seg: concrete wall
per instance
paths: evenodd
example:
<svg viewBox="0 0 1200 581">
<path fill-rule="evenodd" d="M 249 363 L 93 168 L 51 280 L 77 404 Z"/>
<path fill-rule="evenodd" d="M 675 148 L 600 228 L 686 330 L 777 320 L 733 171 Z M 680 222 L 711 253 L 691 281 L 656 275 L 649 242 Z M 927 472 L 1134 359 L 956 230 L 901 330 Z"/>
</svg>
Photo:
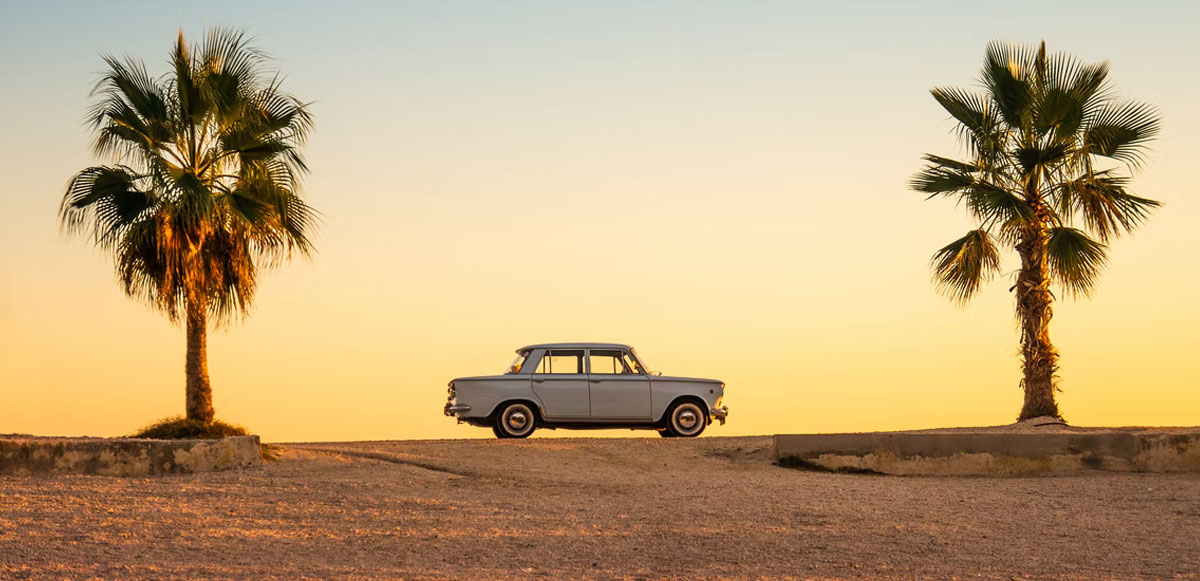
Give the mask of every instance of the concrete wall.
<svg viewBox="0 0 1200 581">
<path fill-rule="evenodd" d="M 31 438 L 0 438 L 0 475 L 63 474 L 93 474 L 115 476 L 135 476 L 203 472 L 261 464 L 259 436 L 237 436 L 216 440 L 83 439 Z"/>
<path fill-rule="evenodd" d="M 1087 432 L 1026 433 L 970 432 L 938 433 L 893 433 L 786 435 L 775 435 L 776 458 L 782 463 L 827 470 L 866 471 L 904 475 L 1008 475 L 1099 470 L 1170 472 L 1200 472 L 1200 432 L 1182 433 L 1119 431 L 1091 431 Z"/>
</svg>

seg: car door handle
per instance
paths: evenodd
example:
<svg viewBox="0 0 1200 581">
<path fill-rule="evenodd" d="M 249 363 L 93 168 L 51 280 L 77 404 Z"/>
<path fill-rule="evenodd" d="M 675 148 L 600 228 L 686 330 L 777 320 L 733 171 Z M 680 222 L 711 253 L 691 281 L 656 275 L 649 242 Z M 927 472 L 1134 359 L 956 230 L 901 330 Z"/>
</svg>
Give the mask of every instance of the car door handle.
<svg viewBox="0 0 1200 581">
<path fill-rule="evenodd" d="M 589 382 L 594 383 L 599 383 L 602 381 L 599 379 L 589 379 Z"/>
<path fill-rule="evenodd" d="M 533 382 L 537 383 L 541 383 L 545 381 L 544 379 L 533 379 Z"/>
</svg>

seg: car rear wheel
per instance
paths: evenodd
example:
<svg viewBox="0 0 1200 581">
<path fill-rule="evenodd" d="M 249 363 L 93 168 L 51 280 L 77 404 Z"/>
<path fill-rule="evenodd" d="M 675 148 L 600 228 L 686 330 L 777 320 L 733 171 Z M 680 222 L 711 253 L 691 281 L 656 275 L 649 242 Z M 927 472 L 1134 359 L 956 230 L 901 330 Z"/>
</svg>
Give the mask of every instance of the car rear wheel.
<svg viewBox="0 0 1200 581">
<path fill-rule="evenodd" d="M 493 430 L 497 437 L 504 439 L 511 438 L 524 438 L 530 436 L 536 427 L 536 417 L 532 409 L 528 404 L 517 402 L 506 405 L 496 416 L 496 422 Z"/>
<path fill-rule="evenodd" d="M 676 403 L 667 414 L 666 431 L 669 435 L 664 433 L 664 437 L 696 437 L 704 431 L 707 423 L 707 417 L 700 405 L 692 401 L 684 401 Z"/>
</svg>

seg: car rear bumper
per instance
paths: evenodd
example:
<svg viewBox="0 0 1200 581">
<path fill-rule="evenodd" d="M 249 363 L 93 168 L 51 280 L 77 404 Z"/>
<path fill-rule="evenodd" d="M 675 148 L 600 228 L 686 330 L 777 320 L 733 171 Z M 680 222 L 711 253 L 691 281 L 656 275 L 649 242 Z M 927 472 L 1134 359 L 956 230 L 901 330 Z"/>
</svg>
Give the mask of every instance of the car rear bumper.
<svg viewBox="0 0 1200 581">
<path fill-rule="evenodd" d="M 724 425 L 728 414 L 728 406 L 724 406 L 717 408 L 710 408 L 710 417 L 718 421 L 722 425 Z"/>
<path fill-rule="evenodd" d="M 453 417 L 458 414 L 470 411 L 471 406 L 466 404 L 455 404 L 448 401 L 444 408 L 444 415 Z"/>
</svg>

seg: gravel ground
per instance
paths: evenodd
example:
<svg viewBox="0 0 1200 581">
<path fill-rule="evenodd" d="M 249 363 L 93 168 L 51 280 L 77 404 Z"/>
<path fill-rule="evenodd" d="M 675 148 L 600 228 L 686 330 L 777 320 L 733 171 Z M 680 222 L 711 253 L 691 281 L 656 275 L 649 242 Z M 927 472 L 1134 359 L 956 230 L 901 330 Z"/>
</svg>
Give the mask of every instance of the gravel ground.
<svg viewBox="0 0 1200 581">
<path fill-rule="evenodd" d="M 1034 578 L 1196 578 L 1200 568 L 1200 477 L 1190 475 L 1091 473 L 1073 476 L 1010 478 L 936 478 L 814 473 L 772 466 L 768 437 L 679 439 L 549 439 L 288 444 L 279 460 L 241 471 L 148 478 L 115 478 L 91 476 L 0 477 L 0 578 L 164 578 L 563 577 Z"/>
</svg>

